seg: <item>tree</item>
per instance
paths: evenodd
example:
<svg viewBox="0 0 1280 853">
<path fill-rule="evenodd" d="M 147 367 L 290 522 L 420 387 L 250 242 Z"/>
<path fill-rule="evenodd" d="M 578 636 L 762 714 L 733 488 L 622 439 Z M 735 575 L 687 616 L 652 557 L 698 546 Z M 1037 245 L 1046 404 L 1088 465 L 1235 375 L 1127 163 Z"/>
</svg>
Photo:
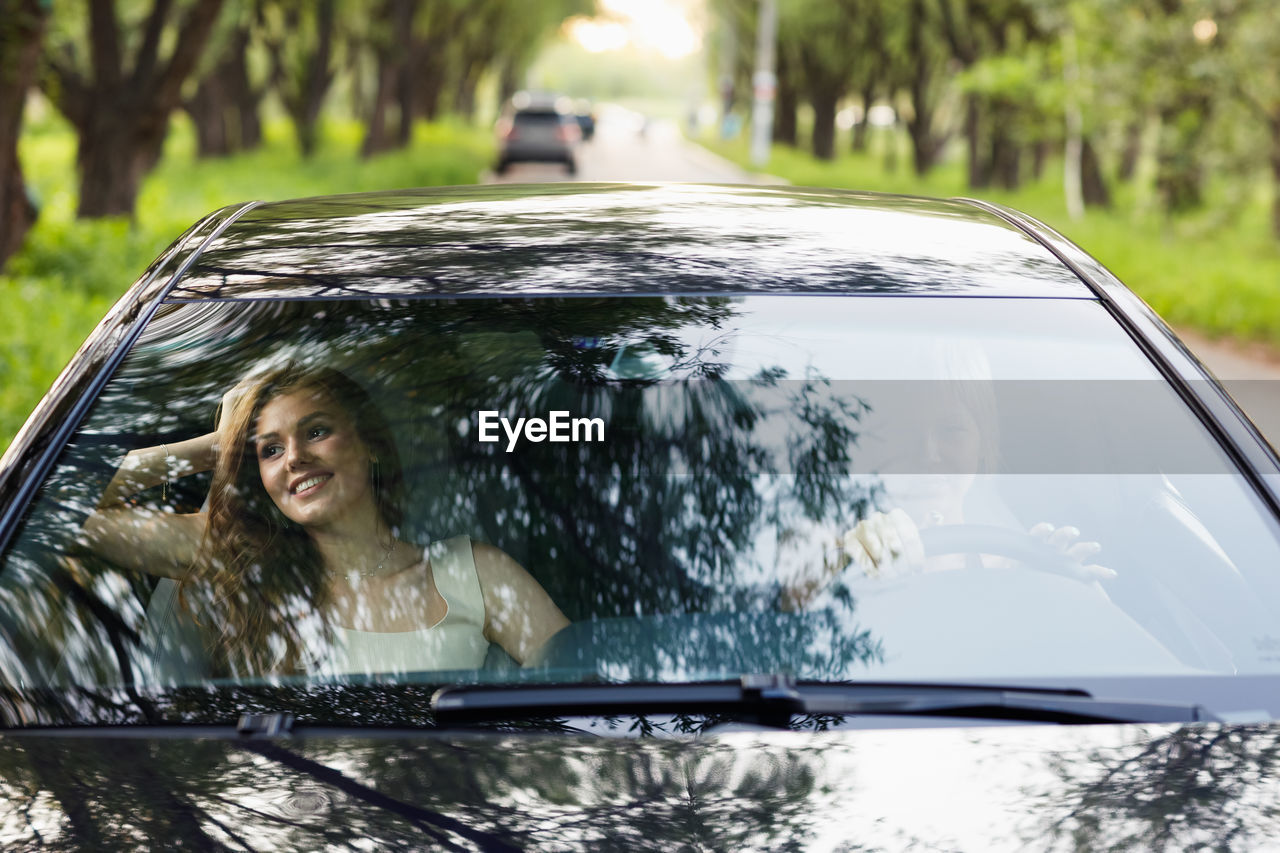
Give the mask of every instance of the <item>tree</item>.
<svg viewBox="0 0 1280 853">
<path fill-rule="evenodd" d="M 847 90 L 852 72 L 854 51 L 849 48 L 848 31 L 857 23 L 846 17 L 842 8 L 821 0 L 797 0 L 781 7 L 779 11 L 779 41 L 789 43 L 793 49 L 787 52 L 798 60 L 795 64 L 802 92 L 813 109 L 812 154 L 819 159 L 830 160 L 835 156 L 835 121 L 839 102 Z"/>
<path fill-rule="evenodd" d="M 272 81 L 269 74 L 253 74 L 250 70 L 250 55 L 260 46 L 263 0 L 254 0 L 250 5 L 237 5 L 233 14 L 225 16 L 223 31 L 213 38 L 216 59 L 200 79 L 194 94 L 186 100 L 184 107 L 192 119 L 196 134 L 198 156 L 219 156 L 255 148 L 260 144 L 262 135 L 259 106 Z"/>
<path fill-rule="evenodd" d="M 940 106 L 947 93 L 945 82 L 949 58 L 938 31 L 936 16 L 927 0 L 911 0 L 895 10 L 889 28 L 894 48 L 895 85 L 907 91 L 910 109 L 905 121 L 912 146 L 914 170 L 918 176 L 929 172 L 941 157 L 950 132 L 942 125 Z"/>
<path fill-rule="evenodd" d="M 1271 4 L 1253 0 L 1228 5 L 1229 12 L 1220 8 L 1212 18 L 1201 19 L 1212 21 L 1214 27 L 1200 30 L 1208 39 L 1220 41 L 1221 47 L 1216 53 L 1220 60 L 1216 76 L 1224 83 L 1223 88 L 1244 107 L 1262 130 L 1262 148 L 1257 159 L 1267 163 L 1273 185 L 1271 220 L 1272 235 L 1280 239 L 1280 81 L 1275 72 L 1277 51 L 1280 51 L 1280 35 L 1275 28 L 1275 9 Z"/>
<path fill-rule="evenodd" d="M 272 72 L 280 97 L 293 124 L 300 151 L 304 157 L 310 157 L 315 151 L 318 141 L 318 124 L 323 105 L 335 77 L 337 65 L 336 49 L 339 26 L 339 8 L 336 0 L 268 0 L 264 7 L 265 37 L 270 56 Z"/>
<path fill-rule="evenodd" d="M 432 120 L 438 117 L 448 103 L 444 96 L 448 81 L 451 54 L 450 47 L 459 33 L 465 8 L 459 7 L 457 0 L 434 0 L 425 4 L 415 28 L 418 34 L 413 43 L 413 56 L 409 71 L 413 86 L 402 91 L 402 115 L 407 108 L 411 114 Z"/>
<path fill-rule="evenodd" d="M 798 58 L 794 56 L 791 44 L 780 40 L 777 46 L 776 66 L 777 70 L 777 92 L 772 133 L 774 142 L 788 145 L 794 147 L 798 145 L 798 121 L 799 91 L 796 82 L 797 73 L 793 73 L 792 69 L 798 66 Z"/>
<path fill-rule="evenodd" d="M 1004 0 L 998 4 L 973 0 L 940 0 L 940 29 L 956 62 L 971 73 L 966 75 L 964 132 L 968 145 L 969 187 L 982 188 L 994 183 L 1009 189 L 1019 186 L 1022 149 L 1028 140 L 1019 138 L 1026 126 L 1040 127 L 1044 120 L 1035 108 L 1035 93 L 1044 76 L 1035 65 L 1038 55 L 1027 48 L 1042 36 L 1030 6 L 1020 0 Z M 1018 121 L 1029 113 L 1032 121 Z"/>
<path fill-rule="evenodd" d="M 364 157 L 407 143 L 409 125 L 413 114 L 411 97 L 412 79 L 410 72 L 414 38 L 413 27 L 415 5 L 411 0 L 383 0 L 377 17 L 378 25 L 370 37 L 370 46 L 375 56 L 376 66 L 376 89 L 360 154 Z M 387 133 L 388 109 L 398 105 L 402 132 L 393 138 Z"/>
<path fill-rule="evenodd" d="M 523 78 L 536 57 L 538 51 L 550 36 L 555 34 L 567 19 L 573 16 L 590 14 L 595 6 L 594 0 L 555 0 L 540 7 L 536 13 L 532 8 L 526 13 L 526 6 L 515 0 L 515 7 L 521 11 L 509 11 L 505 17 L 499 63 L 499 103 L 505 103 L 517 88 L 517 81 Z M 507 6 L 511 8 L 513 0 L 504 0 Z"/>
<path fill-rule="evenodd" d="M 851 48 L 854 55 L 851 89 L 857 94 L 863 111 L 862 118 L 854 127 L 852 138 L 852 149 L 859 152 L 866 151 L 869 125 L 868 116 L 876 98 L 883 90 L 888 76 L 887 71 L 891 61 L 885 43 L 885 10 L 882 0 L 842 0 L 842 6 L 849 17 L 856 22 Z"/>
<path fill-rule="evenodd" d="M 814 119 L 811 147 L 815 157 L 829 160 L 835 157 L 836 115 L 841 101 L 852 87 L 863 97 L 864 113 L 881 85 L 886 58 L 882 36 L 882 0 L 842 0 L 838 4 L 819 0 L 803 0 L 783 5 L 780 10 L 778 58 L 780 103 L 784 97 L 807 100 L 813 109 Z M 859 139 L 865 142 L 865 125 L 864 121 Z M 795 106 L 784 102 L 789 114 Z M 787 122 L 794 121 L 794 115 L 787 115 Z"/>
<path fill-rule="evenodd" d="M 23 109 L 29 89 L 34 84 L 47 13 L 40 0 L 0 0 L 0 266 L 19 248 L 26 233 L 36 219 L 37 211 L 29 196 L 18 156 L 18 142 L 22 121 Z"/>
<path fill-rule="evenodd" d="M 132 214 L 141 181 L 159 159 L 172 111 L 180 105 L 182 87 L 196 68 L 220 11 L 223 0 L 204 0 L 188 3 L 179 11 L 175 0 L 153 0 L 140 18 L 139 38 L 129 35 L 138 20 L 123 21 L 115 0 L 91 0 L 83 19 L 88 45 L 88 65 L 81 64 L 76 43 L 67 38 L 52 46 L 46 55 L 45 92 L 78 131 L 77 165 L 81 179 L 78 214 L 81 218 Z M 144 9 L 131 3 L 128 12 Z"/>
<path fill-rule="evenodd" d="M 1108 60 L 1116 62 L 1121 73 L 1111 78 L 1115 86 L 1125 93 L 1129 114 L 1147 115 L 1159 127 L 1155 155 L 1155 186 L 1162 208 L 1171 214 L 1194 209 L 1203 205 L 1206 161 L 1215 111 L 1220 104 L 1222 89 L 1213 74 L 1218 52 L 1212 41 L 1202 41 L 1195 36 L 1196 21 L 1212 7 L 1208 4 L 1186 0 L 1143 0 L 1137 3 L 1120 0 L 1095 0 L 1091 12 L 1110 30 Z"/>
</svg>

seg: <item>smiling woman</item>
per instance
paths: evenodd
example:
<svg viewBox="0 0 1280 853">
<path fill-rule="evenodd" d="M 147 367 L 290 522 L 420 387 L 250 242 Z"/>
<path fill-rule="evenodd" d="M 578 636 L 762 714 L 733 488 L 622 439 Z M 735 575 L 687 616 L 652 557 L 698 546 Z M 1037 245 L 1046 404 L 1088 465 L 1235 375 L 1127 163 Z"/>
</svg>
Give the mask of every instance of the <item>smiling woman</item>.
<svg viewBox="0 0 1280 853">
<path fill-rule="evenodd" d="M 221 629 L 216 655 L 232 673 L 309 672 L 346 673 L 390 668 L 405 670 L 475 668 L 483 665 L 491 641 L 522 662 L 568 622 L 544 591 L 510 556 L 495 548 L 456 536 L 423 549 L 399 538 L 403 515 L 403 476 L 391 428 L 365 391 L 340 371 L 288 362 L 248 375 L 224 395 L 217 431 L 188 441 L 130 452 L 84 526 L 88 547 L 125 568 L 181 579 L 198 612 L 210 612 Z M 213 478 L 206 508 L 192 514 L 133 507 L 130 496 L 171 478 L 211 469 Z"/>
</svg>

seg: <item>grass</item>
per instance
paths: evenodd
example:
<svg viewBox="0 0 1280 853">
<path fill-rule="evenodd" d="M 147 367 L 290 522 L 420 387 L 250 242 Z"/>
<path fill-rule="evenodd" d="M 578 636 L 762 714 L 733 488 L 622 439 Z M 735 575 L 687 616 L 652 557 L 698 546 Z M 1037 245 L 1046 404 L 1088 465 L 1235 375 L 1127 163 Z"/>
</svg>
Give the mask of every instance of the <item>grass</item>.
<svg viewBox="0 0 1280 853">
<path fill-rule="evenodd" d="M 934 196 L 976 196 L 1022 210 L 1058 230 L 1102 262 L 1171 324 L 1193 328 L 1211 337 L 1229 337 L 1245 342 L 1257 342 L 1280 351 L 1280 242 L 1270 233 L 1270 181 L 1261 180 L 1253 197 L 1243 204 L 1226 199 L 1198 214 L 1172 219 L 1154 212 L 1139 186 L 1119 186 L 1114 210 L 1089 209 L 1083 218 L 1073 221 L 1066 214 L 1060 162 L 1050 163 L 1041 178 L 1014 192 L 974 191 L 967 187 L 962 163 L 946 162 L 922 179 L 911 168 L 910 153 L 902 141 L 882 132 L 866 155 L 844 151 L 832 162 L 818 161 L 806 152 L 779 146 L 774 148 L 766 171 L 795 184 Z M 749 164 L 747 141 L 707 142 L 708 147 L 744 166 Z M 889 145 L 897 143 L 896 168 L 886 169 Z"/>
<path fill-rule="evenodd" d="M 473 183 L 494 158 L 491 131 L 453 122 L 419 125 L 409 148 L 362 161 L 357 155 L 362 129 L 356 122 L 326 124 L 320 148 L 310 160 L 300 160 L 288 124 L 278 123 L 267 126 L 264 144 L 260 150 L 219 160 L 196 159 L 192 132 L 185 121 L 176 119 L 160 165 L 147 177 L 138 199 L 134 219 L 76 221 L 75 135 L 65 123 L 50 115 L 25 128 L 20 152 L 27 179 L 41 207 L 40 219 L 0 277 L 0 342 L 0 449 L 6 445 L 77 348 L 118 297 L 170 243 L 198 219 L 223 206 L 254 199 L 270 200 L 336 193 Z"/>
</svg>

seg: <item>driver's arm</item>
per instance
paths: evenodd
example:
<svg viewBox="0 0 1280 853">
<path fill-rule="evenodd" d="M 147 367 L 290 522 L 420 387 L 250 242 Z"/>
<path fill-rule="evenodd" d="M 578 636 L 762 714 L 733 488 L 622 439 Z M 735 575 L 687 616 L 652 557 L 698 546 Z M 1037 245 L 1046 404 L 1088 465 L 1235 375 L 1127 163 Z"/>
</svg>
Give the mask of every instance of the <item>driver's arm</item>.
<svg viewBox="0 0 1280 853">
<path fill-rule="evenodd" d="M 798 610 L 806 606 L 842 572 L 851 567 L 862 574 L 873 578 L 924 564 L 925 555 L 918 528 L 904 510 L 896 508 L 887 513 L 873 512 L 839 537 L 835 553 L 823 559 L 823 566 L 808 569 L 783 587 L 779 605 L 785 610 Z"/>
</svg>

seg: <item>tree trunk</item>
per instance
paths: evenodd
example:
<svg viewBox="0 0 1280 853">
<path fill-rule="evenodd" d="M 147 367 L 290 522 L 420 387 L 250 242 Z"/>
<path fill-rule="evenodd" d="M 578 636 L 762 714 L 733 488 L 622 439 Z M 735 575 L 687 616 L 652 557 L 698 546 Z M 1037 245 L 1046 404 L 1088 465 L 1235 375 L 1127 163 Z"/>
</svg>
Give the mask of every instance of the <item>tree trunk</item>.
<svg viewBox="0 0 1280 853">
<path fill-rule="evenodd" d="M 1202 93 L 1191 92 L 1183 95 L 1161 112 L 1160 143 L 1158 147 L 1156 186 L 1166 212 L 1177 213 L 1199 208 L 1203 203 L 1203 168 L 1198 146 L 1207 128 L 1209 107 L 1208 98 Z"/>
<path fill-rule="evenodd" d="M 1021 186 L 1021 180 L 1022 148 L 1006 134 L 998 134 L 993 143 L 992 162 L 992 170 L 995 183 L 1001 188 L 1009 190 L 1016 190 Z"/>
<path fill-rule="evenodd" d="M 1021 185 L 1021 147 L 1014 138 L 1009 128 L 1014 118 L 1016 108 L 1009 103 L 996 104 L 992 112 L 991 143 L 991 176 L 996 185 L 1004 189 L 1015 190 Z"/>
<path fill-rule="evenodd" d="M 377 61 L 377 77 L 375 95 L 362 148 L 363 157 L 409 144 L 412 123 L 412 76 L 409 71 L 412 48 L 412 29 L 414 6 L 409 0 L 385 0 L 378 15 L 392 28 L 373 44 Z M 394 107 L 398 107 L 398 126 L 394 138 L 387 131 L 389 122 L 388 113 Z"/>
<path fill-rule="evenodd" d="M 1124 140 L 1117 175 L 1120 181 L 1127 181 L 1132 180 L 1135 174 L 1142 147 L 1143 123 L 1139 120 L 1135 120 L 1126 125 L 1124 132 Z"/>
<path fill-rule="evenodd" d="M 165 0 L 156 0 L 148 12 L 131 62 L 125 63 L 115 5 L 109 0 L 93 2 L 88 20 L 92 72 L 86 76 L 69 61 L 67 52 L 50 51 L 46 58 L 52 76 L 49 94 L 79 132 L 77 159 L 80 182 L 79 218 L 114 215 L 131 215 L 141 180 L 160 158 L 170 115 L 180 104 L 181 87 L 194 70 L 220 11 L 221 0 L 210 0 L 190 5 L 173 33 L 166 20 L 173 5 Z M 169 58 L 160 57 L 160 46 L 173 44 Z"/>
<path fill-rule="evenodd" d="M 318 124 L 323 104 L 333 77 L 333 72 L 330 66 L 335 32 L 335 9 L 334 0 L 318 0 L 316 5 L 317 23 L 317 40 L 315 52 L 308 58 L 300 92 L 290 100 L 289 111 L 294 124 L 300 150 L 304 158 L 308 158 L 314 154 L 318 141 Z"/>
<path fill-rule="evenodd" d="M 475 94 L 480 76 L 484 69 L 484 65 L 479 63 L 469 63 L 464 73 L 460 76 L 455 96 L 454 110 L 469 123 L 474 119 L 476 101 Z"/>
<path fill-rule="evenodd" d="M 936 108 L 936 94 L 933 90 L 934 75 L 933 60 L 924 42 L 924 32 L 927 25 L 925 7 L 921 0 L 917 0 L 909 5 L 910 34 L 909 49 L 912 59 L 909 87 L 912 110 L 912 115 L 906 123 L 912 146 L 914 171 L 917 175 L 924 176 L 934 167 L 943 147 L 944 140 L 936 134 L 933 127 Z"/>
<path fill-rule="evenodd" d="M 394 35 L 388 39 L 385 32 L 378 32 L 370 43 L 376 63 L 375 91 L 372 105 L 367 115 L 358 109 L 355 114 L 366 121 L 365 135 L 361 147 L 361 157 L 366 158 L 391 148 L 386 131 L 388 107 L 394 92 L 396 77 L 396 59 L 392 45 L 396 39 Z M 392 18 L 394 11 L 391 0 L 384 0 L 377 12 L 378 19 L 385 22 Z M 357 60 L 352 63 L 355 68 L 361 63 Z M 353 81 L 353 87 L 358 89 L 358 84 Z"/>
<path fill-rule="evenodd" d="M 1032 178 L 1037 181 L 1042 178 L 1050 156 L 1053 153 L 1054 143 L 1047 139 L 1041 139 L 1034 144 L 1032 164 L 1031 168 L 1032 172 Z"/>
<path fill-rule="evenodd" d="M 1280 115 L 1274 115 L 1269 123 L 1271 142 L 1271 149 L 1270 160 L 1273 178 L 1272 223 L 1273 236 L 1280 240 Z"/>
<path fill-rule="evenodd" d="M 0 267 L 20 247 L 25 235 L 36 219 L 37 211 L 29 196 L 24 180 L 17 148 L 26 97 L 35 80 L 46 18 L 42 0 L 0 0 Z"/>
<path fill-rule="evenodd" d="M 407 146 L 411 143 L 413 122 L 416 116 L 415 110 L 417 82 L 409 59 L 412 48 L 411 40 L 406 38 L 403 48 L 405 53 L 398 65 L 395 82 L 395 93 L 398 106 L 397 145 L 402 148 Z"/>
<path fill-rule="evenodd" d="M 943 142 L 933 133 L 934 113 L 935 106 L 930 102 L 926 90 L 928 81 L 918 76 L 912 83 L 911 94 L 913 113 L 906 123 L 912 146 L 914 172 L 921 177 L 925 175 L 935 166 Z"/>
<path fill-rule="evenodd" d="M 965 99 L 964 134 L 966 142 L 967 156 L 968 186 L 972 189 L 981 189 L 989 186 L 991 178 L 991 170 L 984 154 L 981 114 L 981 107 L 978 94 L 968 93 Z"/>
<path fill-rule="evenodd" d="M 81 175 L 81 187 L 77 215 L 80 219 L 110 216 L 132 216 L 134 205 L 142 180 L 159 159 L 167 128 L 168 110 L 161 115 L 153 113 L 147 116 L 127 115 L 108 109 L 98 109 L 88 129 L 81 131 L 76 163 Z"/>
<path fill-rule="evenodd" d="M 833 160 L 835 156 L 835 122 L 839 92 L 833 88 L 825 88 L 811 92 L 811 102 L 814 114 L 811 144 L 812 152 L 815 157 L 822 160 Z"/>
<path fill-rule="evenodd" d="M 798 146 L 798 131 L 797 122 L 798 96 L 790 65 L 783 56 L 779 55 L 773 131 L 773 141 L 793 147 Z"/>
<path fill-rule="evenodd" d="M 1095 149 L 1090 140 L 1086 138 L 1082 141 L 1081 156 L 1081 177 L 1083 200 L 1086 205 L 1110 209 L 1112 205 L 1111 195 L 1101 168 L 1100 162 Z"/>
<path fill-rule="evenodd" d="M 443 63 L 440 49 L 435 44 L 429 44 L 417 52 L 415 79 L 418 83 L 412 96 L 414 100 L 414 114 L 432 121 L 438 118 L 441 110 L 440 100 L 446 79 L 446 70 Z"/>
<path fill-rule="evenodd" d="M 496 111 L 500 114 L 505 110 L 520 87 L 517 67 L 513 60 L 508 58 L 503 61 L 498 77 L 497 98 Z"/>
<path fill-rule="evenodd" d="M 204 158 L 228 156 L 233 147 L 228 120 L 229 105 L 219 75 L 219 68 L 215 70 L 200 82 L 192 98 L 187 101 L 185 108 L 192 121 L 196 135 L 197 157 Z"/>
<path fill-rule="evenodd" d="M 382 57 L 379 62 L 377 89 L 361 149 L 361 156 L 367 158 L 375 154 L 388 150 L 393 147 L 386 130 L 387 111 L 396 82 L 397 70 L 388 58 Z"/>
<path fill-rule="evenodd" d="M 251 38 L 249 29 L 243 26 L 233 38 L 230 51 L 221 65 L 220 77 L 223 83 L 229 117 L 233 119 L 234 130 L 233 147 L 243 151 L 252 150 L 261 145 L 262 135 L 259 106 L 267 88 L 267 84 L 254 88 L 248 72 L 247 59 Z"/>
<path fill-rule="evenodd" d="M 877 86 L 874 81 L 863 86 L 860 92 L 862 111 L 862 119 L 854 125 L 853 130 L 851 147 L 854 152 L 865 153 L 868 147 L 869 131 L 869 114 L 874 102 Z"/>
</svg>

